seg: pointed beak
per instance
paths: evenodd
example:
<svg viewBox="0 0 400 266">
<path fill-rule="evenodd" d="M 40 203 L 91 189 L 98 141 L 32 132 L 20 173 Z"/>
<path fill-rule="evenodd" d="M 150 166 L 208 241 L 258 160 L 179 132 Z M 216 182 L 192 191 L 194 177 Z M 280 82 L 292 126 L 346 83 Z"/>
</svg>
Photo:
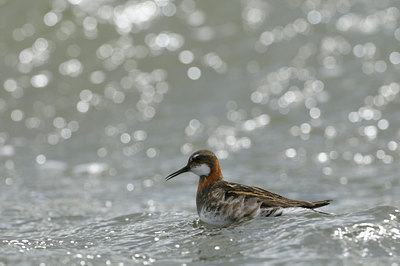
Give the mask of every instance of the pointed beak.
<svg viewBox="0 0 400 266">
<path fill-rule="evenodd" d="M 164 179 L 169 180 L 173 178 L 174 177 L 186 172 L 189 172 L 190 170 L 188 166 L 186 166 L 181 169 L 171 174 Z"/>
</svg>

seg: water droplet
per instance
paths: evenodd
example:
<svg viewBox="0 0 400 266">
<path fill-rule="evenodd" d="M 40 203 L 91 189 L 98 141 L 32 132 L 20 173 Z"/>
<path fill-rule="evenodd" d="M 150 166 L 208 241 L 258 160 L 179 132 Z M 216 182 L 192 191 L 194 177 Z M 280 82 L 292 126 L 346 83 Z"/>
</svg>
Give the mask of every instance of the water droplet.
<svg viewBox="0 0 400 266">
<path fill-rule="evenodd" d="M 157 154 L 157 150 L 154 148 L 149 148 L 148 150 L 147 148 L 146 155 L 150 158 L 154 158 Z"/>
<path fill-rule="evenodd" d="M 192 63 L 194 59 L 194 55 L 191 51 L 185 50 L 179 53 L 179 61 L 184 64 L 188 64 Z"/>
<path fill-rule="evenodd" d="M 321 22 L 322 18 L 321 14 L 320 12 L 316 10 L 314 10 L 310 11 L 307 15 L 307 20 L 312 24 L 317 24 Z"/>
<path fill-rule="evenodd" d="M 11 112 L 11 119 L 16 122 L 17 122 L 21 121 L 24 117 L 25 115 L 23 111 L 19 109 L 16 109 Z"/>
<path fill-rule="evenodd" d="M 80 101 L 78 102 L 76 107 L 79 112 L 84 113 L 88 112 L 88 111 L 90 107 L 90 106 L 87 102 L 83 101 Z"/>
<path fill-rule="evenodd" d="M 126 185 L 126 189 L 129 191 L 133 191 L 135 187 L 134 186 L 134 185 L 130 183 Z"/>
<path fill-rule="evenodd" d="M 46 161 L 46 157 L 42 154 L 40 154 L 36 156 L 36 162 L 41 165 L 45 163 Z"/>
<path fill-rule="evenodd" d="M 288 148 L 285 152 L 286 157 L 291 158 L 292 158 L 296 157 L 297 153 L 297 151 L 293 148 Z"/>
<path fill-rule="evenodd" d="M 131 136 L 127 133 L 123 133 L 122 135 L 121 133 L 120 140 L 123 144 L 126 144 L 130 142 L 131 140 Z"/>
<path fill-rule="evenodd" d="M 54 12 L 49 12 L 44 15 L 43 20 L 45 24 L 46 25 L 50 27 L 51 27 L 57 24 L 59 20 L 59 15 Z"/>
<path fill-rule="evenodd" d="M 197 67 L 190 67 L 187 72 L 188 77 L 192 80 L 196 80 L 200 78 L 201 76 L 201 70 Z"/>
</svg>

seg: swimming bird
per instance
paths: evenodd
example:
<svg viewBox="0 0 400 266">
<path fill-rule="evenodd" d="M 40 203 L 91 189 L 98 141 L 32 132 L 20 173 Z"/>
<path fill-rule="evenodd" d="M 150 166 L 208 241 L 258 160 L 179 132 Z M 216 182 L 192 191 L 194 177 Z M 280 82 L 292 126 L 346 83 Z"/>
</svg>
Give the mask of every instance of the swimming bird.
<svg viewBox="0 0 400 266">
<path fill-rule="evenodd" d="M 246 217 L 254 218 L 259 216 L 264 217 L 270 217 L 286 215 L 300 215 L 312 213 L 317 213 L 328 214 L 314 209 L 330 204 L 331 200 L 307 201 L 292 200 L 260 188 L 224 181 L 219 162 L 216 156 L 212 151 L 206 150 L 200 150 L 193 153 L 190 157 L 186 166 L 179 170 L 169 175 L 164 179 L 169 180 L 185 172 L 191 172 L 199 176 L 199 182 L 196 197 L 197 212 L 201 220 L 209 224 L 218 225 L 226 225 Z"/>
</svg>

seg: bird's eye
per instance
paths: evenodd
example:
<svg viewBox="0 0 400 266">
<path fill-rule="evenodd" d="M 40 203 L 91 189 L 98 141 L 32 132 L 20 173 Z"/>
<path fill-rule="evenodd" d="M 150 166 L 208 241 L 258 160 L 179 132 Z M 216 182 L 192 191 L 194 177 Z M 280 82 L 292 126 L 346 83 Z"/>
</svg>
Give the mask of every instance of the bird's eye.
<svg viewBox="0 0 400 266">
<path fill-rule="evenodd" d="M 195 155 L 191 158 L 195 161 L 199 161 L 200 155 L 198 154 Z"/>
</svg>

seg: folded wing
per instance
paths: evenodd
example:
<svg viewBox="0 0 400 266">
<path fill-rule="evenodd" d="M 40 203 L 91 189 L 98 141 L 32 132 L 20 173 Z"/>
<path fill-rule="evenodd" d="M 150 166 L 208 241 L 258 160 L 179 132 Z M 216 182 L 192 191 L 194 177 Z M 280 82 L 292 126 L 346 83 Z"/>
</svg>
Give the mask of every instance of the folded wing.
<svg viewBox="0 0 400 266">
<path fill-rule="evenodd" d="M 234 183 L 226 182 L 221 182 L 221 186 L 223 186 L 225 191 L 225 198 L 232 197 L 236 197 L 243 196 L 246 198 L 258 198 L 258 201 L 261 202 L 261 207 L 263 208 L 280 207 L 284 208 L 295 207 L 299 207 L 311 209 L 318 208 L 329 204 L 332 200 L 308 201 L 292 200 L 274 193 L 268 191 L 257 187 L 248 186 Z"/>
</svg>

